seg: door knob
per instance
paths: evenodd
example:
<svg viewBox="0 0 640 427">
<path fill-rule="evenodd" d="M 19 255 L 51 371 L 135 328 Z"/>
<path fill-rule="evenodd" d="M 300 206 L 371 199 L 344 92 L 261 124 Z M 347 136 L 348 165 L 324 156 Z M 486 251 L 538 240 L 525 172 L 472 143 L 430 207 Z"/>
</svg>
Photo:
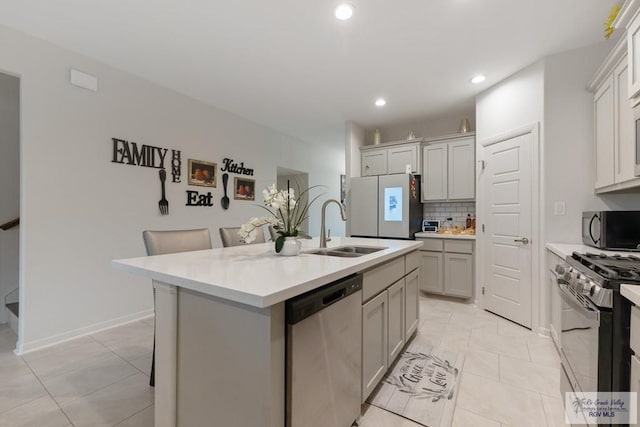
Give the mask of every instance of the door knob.
<svg viewBox="0 0 640 427">
<path fill-rule="evenodd" d="M 529 243 L 529 239 L 525 237 L 518 239 L 514 239 L 514 242 L 519 242 L 524 244 L 525 245 Z"/>
</svg>

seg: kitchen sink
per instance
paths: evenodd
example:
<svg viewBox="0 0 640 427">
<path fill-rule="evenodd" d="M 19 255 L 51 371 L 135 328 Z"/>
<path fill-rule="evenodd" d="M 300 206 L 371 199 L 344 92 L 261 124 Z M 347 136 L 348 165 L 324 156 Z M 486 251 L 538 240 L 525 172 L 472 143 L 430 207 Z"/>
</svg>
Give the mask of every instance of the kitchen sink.
<svg viewBox="0 0 640 427">
<path fill-rule="evenodd" d="M 380 247 L 358 246 L 342 246 L 344 247 L 331 248 L 331 250 L 336 251 L 348 253 L 354 253 L 363 255 L 373 253 L 381 250 L 388 249 L 385 247 Z"/>
<path fill-rule="evenodd" d="M 379 247 L 357 246 L 341 246 L 343 247 L 328 248 L 324 248 L 307 251 L 305 253 L 319 255 L 350 258 L 353 257 L 359 257 L 364 255 L 369 254 L 382 250 L 386 249 L 386 247 Z"/>
</svg>

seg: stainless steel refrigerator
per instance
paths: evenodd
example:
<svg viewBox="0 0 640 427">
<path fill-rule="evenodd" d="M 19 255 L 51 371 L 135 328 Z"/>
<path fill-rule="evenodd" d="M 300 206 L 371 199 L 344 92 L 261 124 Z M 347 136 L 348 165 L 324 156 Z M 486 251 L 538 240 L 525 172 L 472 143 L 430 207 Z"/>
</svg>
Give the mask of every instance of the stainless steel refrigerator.
<svg viewBox="0 0 640 427">
<path fill-rule="evenodd" d="M 420 201 L 420 180 L 418 176 L 406 174 L 389 175 L 352 178 L 350 191 L 351 195 L 350 202 L 351 237 L 374 237 L 408 239 L 413 239 L 415 233 L 421 231 L 421 224 L 423 217 L 422 203 Z"/>
</svg>

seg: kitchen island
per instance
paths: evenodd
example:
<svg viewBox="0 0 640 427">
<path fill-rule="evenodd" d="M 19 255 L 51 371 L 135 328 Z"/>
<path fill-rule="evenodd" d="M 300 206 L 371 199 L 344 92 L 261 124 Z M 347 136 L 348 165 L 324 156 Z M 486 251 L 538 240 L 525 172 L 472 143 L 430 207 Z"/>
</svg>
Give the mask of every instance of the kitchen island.
<svg viewBox="0 0 640 427">
<path fill-rule="evenodd" d="M 334 237 L 328 247 L 351 245 L 381 247 L 386 249 L 358 257 L 336 257 L 304 253 L 319 246 L 319 239 L 303 240 L 303 253 L 294 257 L 283 257 L 275 254 L 272 243 L 260 244 L 112 261 L 115 268 L 152 278 L 156 293 L 156 367 L 155 426 L 226 425 L 249 426 L 285 426 L 285 321 L 284 304 L 286 300 L 355 273 L 366 271 L 420 249 L 421 243 L 415 241 Z"/>
</svg>

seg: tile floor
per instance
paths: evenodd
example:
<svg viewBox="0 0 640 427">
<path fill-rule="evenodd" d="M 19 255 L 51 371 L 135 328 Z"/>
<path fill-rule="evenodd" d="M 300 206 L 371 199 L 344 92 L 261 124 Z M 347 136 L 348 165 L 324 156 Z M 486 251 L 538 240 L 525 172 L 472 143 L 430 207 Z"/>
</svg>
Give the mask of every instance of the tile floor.
<svg viewBox="0 0 640 427">
<path fill-rule="evenodd" d="M 153 326 L 152 318 L 81 338 L 20 357 L 12 354 L 17 336 L 5 326 L 0 326 L 0 427 L 32 426 L 37 427 L 96 426 L 144 427 L 153 425 L 153 389 L 148 386 L 151 359 Z M 564 413 L 559 390 L 559 360 L 552 342 L 508 321 L 470 305 L 447 299 L 422 296 L 420 300 L 421 323 L 419 333 L 438 344 L 462 352 L 466 355 L 453 425 L 457 427 L 546 426 L 564 426 Z M 420 427 L 415 423 L 380 409 L 366 405 L 361 427 Z"/>
</svg>

